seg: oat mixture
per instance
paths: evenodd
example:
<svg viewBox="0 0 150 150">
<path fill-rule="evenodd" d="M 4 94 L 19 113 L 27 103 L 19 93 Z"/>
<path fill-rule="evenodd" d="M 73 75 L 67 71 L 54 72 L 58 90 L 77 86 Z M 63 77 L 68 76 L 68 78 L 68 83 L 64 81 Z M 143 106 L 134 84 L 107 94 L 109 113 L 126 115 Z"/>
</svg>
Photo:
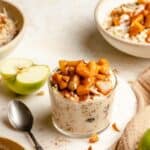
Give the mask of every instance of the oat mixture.
<svg viewBox="0 0 150 150">
<path fill-rule="evenodd" d="M 5 9 L 4 8 L 3 12 L 0 12 L 0 47 L 6 44 L 13 39 L 17 32 L 16 25 L 14 21 L 9 17 Z"/>
<path fill-rule="evenodd" d="M 128 41 L 132 41 L 138 43 L 150 43 L 150 2 L 147 0 L 138 0 L 137 2 L 133 3 L 124 4 L 117 8 L 113 9 L 109 16 L 108 17 L 105 21 L 103 25 L 106 30 L 112 35 Z"/>
</svg>

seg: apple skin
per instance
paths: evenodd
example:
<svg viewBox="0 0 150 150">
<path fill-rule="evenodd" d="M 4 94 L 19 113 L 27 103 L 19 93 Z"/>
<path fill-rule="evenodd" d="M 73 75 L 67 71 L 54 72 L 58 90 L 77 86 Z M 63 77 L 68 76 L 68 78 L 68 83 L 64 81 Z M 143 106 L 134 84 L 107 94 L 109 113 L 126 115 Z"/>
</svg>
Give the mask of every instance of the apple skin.
<svg viewBox="0 0 150 150">
<path fill-rule="evenodd" d="M 4 60 L 1 62 L 0 63 L 0 73 L 4 82 L 5 85 L 12 91 L 18 94 L 22 95 L 26 95 L 30 94 L 34 92 L 43 86 L 47 80 L 50 74 L 50 71 L 49 66 L 45 65 L 42 65 L 34 64 L 32 60 L 24 58 L 12 58 L 10 59 Z"/>
<path fill-rule="evenodd" d="M 15 93 L 19 94 L 20 95 L 28 95 L 38 90 L 45 84 L 49 77 L 50 73 L 50 71 L 48 67 L 48 72 L 49 72 L 46 77 L 42 80 L 33 84 L 33 83 L 31 84 L 21 83 L 14 78 L 9 79 L 7 78 L 3 78 L 4 83 L 9 89 Z"/>
<path fill-rule="evenodd" d="M 138 150 L 150 150 L 150 129 L 148 129 L 144 134 L 144 135 L 141 140 L 139 144 Z"/>
<path fill-rule="evenodd" d="M 0 72 L 1 76 L 5 79 L 8 79 L 15 80 L 16 76 L 16 75 L 15 71 L 14 73 L 5 73 L 7 72 L 2 70 L 7 67 L 5 65 L 6 62 L 10 64 L 8 65 L 12 65 L 15 61 L 15 65 L 18 64 L 20 64 L 21 61 L 25 62 L 23 63 L 26 64 L 24 67 L 28 68 L 34 65 L 33 61 L 29 59 L 23 58 L 12 58 L 10 59 L 4 60 L 1 62 L 0 63 Z M 20 62 L 17 62 L 18 61 Z"/>
<path fill-rule="evenodd" d="M 22 95 L 28 95 L 36 91 L 42 87 L 45 83 L 47 79 L 46 77 L 45 79 L 41 81 L 34 84 L 35 85 L 31 84 L 22 84 L 22 83 L 20 84 L 19 82 L 10 80 L 4 80 L 5 85 L 11 90 L 16 93 Z"/>
</svg>

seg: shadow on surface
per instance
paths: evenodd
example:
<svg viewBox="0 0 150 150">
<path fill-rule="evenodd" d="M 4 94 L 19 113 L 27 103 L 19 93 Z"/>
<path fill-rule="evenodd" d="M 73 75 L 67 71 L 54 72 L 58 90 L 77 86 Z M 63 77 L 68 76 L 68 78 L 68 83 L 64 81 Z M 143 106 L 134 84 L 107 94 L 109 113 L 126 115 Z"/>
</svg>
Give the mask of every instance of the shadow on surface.
<svg viewBox="0 0 150 150">
<path fill-rule="evenodd" d="M 108 59 L 112 65 L 113 68 L 116 68 L 120 70 L 118 71 L 124 71 L 124 67 L 125 68 L 132 72 L 135 67 L 138 68 L 135 66 L 140 66 L 138 70 L 141 72 L 142 68 L 146 68 L 149 65 L 149 59 L 140 58 L 132 56 L 129 55 L 122 52 L 118 50 L 117 50 L 108 43 L 105 40 L 96 28 L 97 27 L 93 26 L 94 25 L 88 27 L 88 31 L 87 33 L 82 35 L 82 38 L 80 35 L 79 41 L 82 46 L 85 47 L 83 51 L 88 57 L 87 58 L 95 59 L 99 59 L 100 57 L 104 57 Z M 145 64 L 146 63 L 148 64 L 146 67 Z"/>
<path fill-rule="evenodd" d="M 12 92 L 5 86 L 3 81 L 0 81 L 0 90 L 1 88 L 0 93 L 0 97 L 5 99 L 8 100 L 6 101 L 11 100 L 16 97 L 16 94 Z"/>
<path fill-rule="evenodd" d="M 4 125 L 8 128 L 12 130 L 15 130 L 11 125 L 9 122 L 7 115 L 4 117 L 3 117 L 2 121 Z"/>
<path fill-rule="evenodd" d="M 89 34 L 85 37 L 84 38 L 83 42 L 84 46 L 88 48 L 89 50 L 90 48 L 91 54 L 91 55 L 98 56 L 96 57 L 103 55 L 103 57 L 106 57 L 111 60 L 112 58 L 113 60 L 112 56 L 114 56 L 119 59 L 119 57 L 131 60 L 136 60 L 141 59 L 142 61 L 142 58 L 138 58 L 133 56 L 131 56 L 122 52 L 118 50 L 117 50 L 108 43 L 105 40 L 100 33 L 99 33 L 97 29 L 93 27 L 89 28 L 88 32 Z"/>
</svg>

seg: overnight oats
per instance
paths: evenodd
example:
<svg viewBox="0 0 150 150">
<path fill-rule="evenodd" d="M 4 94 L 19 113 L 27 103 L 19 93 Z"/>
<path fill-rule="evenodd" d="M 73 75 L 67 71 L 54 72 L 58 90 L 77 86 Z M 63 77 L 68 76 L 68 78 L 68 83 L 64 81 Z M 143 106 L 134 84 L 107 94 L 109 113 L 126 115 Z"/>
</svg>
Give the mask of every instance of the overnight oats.
<svg viewBox="0 0 150 150">
<path fill-rule="evenodd" d="M 106 31 L 112 35 L 121 39 L 125 39 L 124 40 L 136 43 L 150 43 L 150 1 L 146 0 L 138 0 L 137 2 L 133 3 L 122 4 L 122 5 L 112 10 L 110 14 L 109 14 L 107 18 L 104 22 L 103 26 Z"/>
<path fill-rule="evenodd" d="M 73 61 L 59 60 L 59 68 L 51 75 L 49 87 L 50 91 L 52 108 L 52 118 L 54 126 L 61 132 L 67 135 L 75 137 L 79 137 L 88 136 L 94 133 L 100 132 L 108 126 L 110 122 L 110 115 L 113 98 L 115 88 L 117 83 L 116 78 L 113 72 L 111 71 L 109 63 L 106 59 L 103 58 L 97 61 L 92 61 L 86 62 L 82 60 L 77 61 Z"/>
</svg>

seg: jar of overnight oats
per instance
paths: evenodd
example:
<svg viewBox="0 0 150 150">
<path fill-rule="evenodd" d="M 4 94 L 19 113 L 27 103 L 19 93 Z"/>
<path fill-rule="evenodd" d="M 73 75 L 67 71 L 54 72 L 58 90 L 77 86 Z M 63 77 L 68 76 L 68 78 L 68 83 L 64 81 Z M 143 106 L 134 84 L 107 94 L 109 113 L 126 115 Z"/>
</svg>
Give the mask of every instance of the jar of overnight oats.
<svg viewBox="0 0 150 150">
<path fill-rule="evenodd" d="M 73 137 L 85 137 L 103 130 L 109 126 L 110 120 L 111 108 L 115 91 L 115 86 L 116 88 L 117 82 L 116 77 L 110 68 L 109 63 L 106 59 L 101 59 L 97 61 L 98 62 L 94 61 L 86 62 L 82 60 L 76 61 L 69 61 L 63 60 L 59 61 L 59 68 L 51 75 L 49 83 L 49 89 L 51 98 L 52 120 L 54 125 L 57 130 L 66 135 Z"/>
</svg>

